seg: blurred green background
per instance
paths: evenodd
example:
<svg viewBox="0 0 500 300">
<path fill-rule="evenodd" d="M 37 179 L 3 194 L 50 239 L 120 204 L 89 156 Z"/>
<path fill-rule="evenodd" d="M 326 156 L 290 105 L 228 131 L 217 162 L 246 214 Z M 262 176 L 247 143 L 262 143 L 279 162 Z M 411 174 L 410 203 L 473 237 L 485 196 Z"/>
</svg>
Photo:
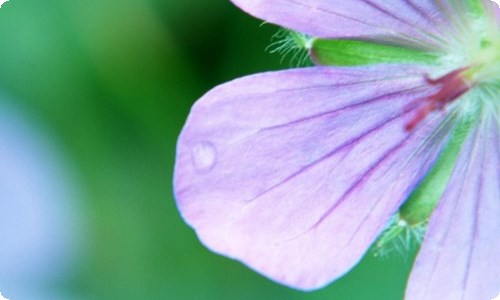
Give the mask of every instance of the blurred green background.
<svg viewBox="0 0 500 300">
<path fill-rule="evenodd" d="M 10 300 L 67 299 L 231 299 L 401 299 L 412 258 L 391 257 L 379 260 L 369 255 L 353 270 L 340 280 L 317 292 L 303 293 L 273 283 L 236 262 L 209 252 L 197 240 L 193 232 L 179 217 L 172 194 L 172 175 L 176 139 L 193 102 L 214 85 L 246 74 L 289 67 L 288 62 L 280 63 L 280 57 L 265 52 L 277 28 L 242 13 L 227 0 L 86 0 L 9 0 L 0 10 L 0 110 L 12 112 L 34 133 L 26 136 L 41 141 L 55 159 L 44 175 L 36 173 L 33 180 L 55 178 L 55 187 L 70 191 L 65 196 L 40 198 L 42 206 L 55 207 L 56 216 L 40 212 L 40 218 L 64 220 L 40 233 L 41 237 L 70 237 L 56 245 L 57 251 L 40 249 L 28 243 L 20 246 L 36 253 L 52 253 L 49 263 L 32 262 L 21 249 L 7 249 L 2 240 L 15 239 L 23 235 L 30 217 L 26 215 L 18 227 L 12 226 L 0 232 L 0 280 L 0 292 Z M 14 199 L 0 190 L 1 216 L 13 215 L 6 204 Z M 17 266 L 2 267 L 3 261 L 14 261 L 26 268 L 22 276 L 14 276 Z M 8 177 L 19 165 L 14 164 L 8 168 L 0 169 Z M 41 159 L 34 146 L 32 157 Z M 7 128 L 8 133 L 17 125 L 11 122 Z M 52 238 L 38 244 L 54 243 Z M 55 252 L 70 258 L 59 259 Z"/>
</svg>

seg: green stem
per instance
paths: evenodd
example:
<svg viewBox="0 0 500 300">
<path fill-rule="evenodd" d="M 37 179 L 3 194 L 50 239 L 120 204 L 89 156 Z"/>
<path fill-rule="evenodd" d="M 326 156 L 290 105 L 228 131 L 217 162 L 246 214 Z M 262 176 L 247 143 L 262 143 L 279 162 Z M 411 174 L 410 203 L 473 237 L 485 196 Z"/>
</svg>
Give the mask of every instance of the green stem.
<svg viewBox="0 0 500 300">
<path fill-rule="evenodd" d="M 428 174 L 419 185 L 412 193 L 399 210 L 400 218 L 412 226 L 426 222 L 437 205 L 448 183 L 453 171 L 458 156 L 466 139 L 470 132 L 473 122 L 465 118 L 460 120 L 454 128 L 448 143 L 442 151 L 437 161 Z"/>
</svg>

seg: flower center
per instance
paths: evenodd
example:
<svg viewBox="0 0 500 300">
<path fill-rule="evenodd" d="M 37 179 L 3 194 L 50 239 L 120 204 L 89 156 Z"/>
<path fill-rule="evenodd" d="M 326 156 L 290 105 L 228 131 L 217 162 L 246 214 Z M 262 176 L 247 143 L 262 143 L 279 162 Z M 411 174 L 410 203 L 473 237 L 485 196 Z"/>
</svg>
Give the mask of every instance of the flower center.
<svg viewBox="0 0 500 300">
<path fill-rule="evenodd" d="M 472 83 L 464 75 L 470 68 L 462 68 L 451 72 L 437 79 L 426 78 L 427 82 L 432 85 L 439 86 L 439 90 L 435 94 L 423 99 L 425 102 L 415 115 L 406 125 L 406 130 L 411 131 L 430 113 L 437 110 L 444 110 L 445 105 L 457 99 L 472 88 Z"/>
<path fill-rule="evenodd" d="M 466 78 L 472 82 L 479 83 L 498 83 L 500 80 L 500 37 L 494 37 L 494 39 L 484 39 L 481 43 L 481 47 L 477 53 L 474 57 L 471 67 L 468 71 L 464 74 Z"/>
<path fill-rule="evenodd" d="M 464 70 L 462 74 L 464 80 L 470 83 L 473 88 L 470 93 L 463 97 L 468 99 L 460 100 L 462 111 L 480 111 L 484 114 L 498 118 L 500 109 L 500 100 L 499 96 L 500 92 L 500 31 L 497 26 L 493 26 L 492 31 L 482 39 L 480 48 L 473 57 L 468 69 Z"/>
</svg>

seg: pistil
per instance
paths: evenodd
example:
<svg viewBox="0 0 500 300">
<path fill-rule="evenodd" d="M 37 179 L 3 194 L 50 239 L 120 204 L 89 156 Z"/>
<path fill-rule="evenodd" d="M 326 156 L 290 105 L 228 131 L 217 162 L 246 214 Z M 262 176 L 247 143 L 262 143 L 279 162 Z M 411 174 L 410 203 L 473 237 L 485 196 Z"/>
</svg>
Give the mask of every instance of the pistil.
<svg viewBox="0 0 500 300">
<path fill-rule="evenodd" d="M 470 90 L 473 84 L 467 78 L 463 73 L 470 68 L 466 67 L 455 70 L 439 78 L 433 79 L 427 76 L 425 81 L 432 86 L 439 86 L 439 90 L 435 94 L 419 100 L 417 101 L 424 101 L 425 103 L 417 112 L 413 118 L 405 125 L 406 131 L 411 131 L 431 113 L 437 110 L 443 110 L 446 105 L 461 97 L 465 93 Z"/>
</svg>

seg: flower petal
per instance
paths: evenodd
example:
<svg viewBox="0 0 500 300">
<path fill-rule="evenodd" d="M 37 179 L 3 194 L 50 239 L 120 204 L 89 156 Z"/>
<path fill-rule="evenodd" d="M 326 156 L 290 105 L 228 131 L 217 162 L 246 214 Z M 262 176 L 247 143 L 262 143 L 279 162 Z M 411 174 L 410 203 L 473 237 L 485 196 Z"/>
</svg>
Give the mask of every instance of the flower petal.
<svg viewBox="0 0 500 300">
<path fill-rule="evenodd" d="M 500 4 L 498 0 L 484 0 L 484 5 L 486 8 L 488 16 L 494 18 L 497 25 L 497 27 L 500 26 Z M 489 10 L 489 14 L 488 12 Z M 498 32 L 498 28 L 497 29 Z"/>
<path fill-rule="evenodd" d="M 264 20 L 296 31 L 323 38 L 367 38 L 397 40 L 412 44 L 416 43 L 424 48 L 440 49 L 444 42 L 442 38 L 445 33 L 450 34 L 455 31 L 453 24 L 463 25 L 456 21 L 455 10 L 443 1 L 421 0 L 417 1 L 413 0 L 321 0 L 231 0 L 235 4 L 248 13 Z"/>
<path fill-rule="evenodd" d="M 493 119 L 488 127 L 478 127 L 476 133 L 471 135 L 458 160 L 454 174 L 446 191 L 431 219 L 425 239 L 414 266 L 406 293 L 406 300 L 419 299 L 465 300 L 492 299 L 500 292 L 500 270 L 497 265 L 500 260 L 500 227 L 499 154 L 499 133 L 497 121 Z"/>
<path fill-rule="evenodd" d="M 442 144 L 441 137 L 430 136 L 443 121 L 444 114 L 432 115 L 416 130 L 409 134 L 403 129 L 408 116 L 414 109 L 408 107 L 413 100 L 433 92 L 422 77 L 422 70 L 415 67 L 398 65 L 363 68 L 313 68 L 261 74 L 242 78 L 220 86 L 209 92 L 195 104 L 178 142 L 174 184 L 178 206 L 185 220 L 194 227 L 203 243 L 213 251 L 238 259 L 259 272 L 281 283 L 305 290 L 318 288 L 341 276 L 357 263 L 391 216 L 434 162 Z"/>
</svg>

